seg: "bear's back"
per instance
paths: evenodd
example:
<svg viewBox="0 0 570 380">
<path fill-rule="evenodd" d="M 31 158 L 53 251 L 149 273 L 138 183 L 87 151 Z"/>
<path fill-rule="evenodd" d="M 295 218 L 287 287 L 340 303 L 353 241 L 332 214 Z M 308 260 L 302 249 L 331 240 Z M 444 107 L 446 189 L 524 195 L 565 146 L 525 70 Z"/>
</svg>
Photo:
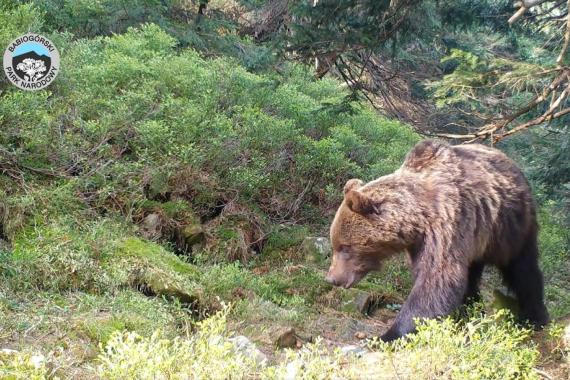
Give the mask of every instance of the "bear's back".
<svg viewBox="0 0 570 380">
<path fill-rule="evenodd" d="M 416 181 L 430 185 L 432 194 L 438 194 L 432 198 L 456 211 L 446 213 L 458 225 L 462 225 L 477 235 L 482 247 L 488 242 L 498 242 L 497 250 L 510 251 L 512 247 L 507 247 L 502 236 L 518 236 L 521 230 L 527 230 L 536 226 L 536 211 L 530 187 L 523 173 L 514 161 L 497 149 L 478 144 L 469 144 L 453 146 L 440 141 L 426 140 L 417 144 L 408 154 L 399 175 L 403 175 L 410 181 Z M 511 255 L 506 253 L 504 258 Z M 516 246 L 519 242 L 512 242 Z"/>
<path fill-rule="evenodd" d="M 536 209 L 530 186 L 522 171 L 515 162 L 502 152 L 497 149 L 478 144 L 468 144 L 450 147 L 454 153 L 455 159 L 447 163 L 452 166 L 449 171 L 458 170 L 450 180 L 457 186 L 460 191 L 461 204 L 473 210 L 471 220 L 462 213 L 458 216 L 458 224 L 471 224 L 478 240 L 486 246 L 480 254 L 484 254 L 487 260 L 498 265 L 503 264 L 516 254 L 524 242 L 516 237 L 524 236 L 532 229 L 536 229 Z"/>
<path fill-rule="evenodd" d="M 522 171 L 515 162 L 502 152 L 497 149 L 479 144 L 468 144 L 450 147 L 454 151 L 456 158 L 456 163 L 460 169 L 461 173 L 461 179 L 465 181 L 470 185 L 481 185 L 485 182 L 495 190 L 500 192 L 505 197 L 523 192 L 530 195 L 530 187 Z"/>
<path fill-rule="evenodd" d="M 401 170 L 423 176 L 452 181 L 460 187 L 464 186 L 489 187 L 487 186 L 509 188 L 514 186 L 521 190 L 527 191 L 529 186 L 522 172 L 515 162 L 498 149 L 479 144 L 471 144 L 452 146 L 444 142 L 433 140 L 424 140 L 415 145 L 407 155 Z"/>
</svg>

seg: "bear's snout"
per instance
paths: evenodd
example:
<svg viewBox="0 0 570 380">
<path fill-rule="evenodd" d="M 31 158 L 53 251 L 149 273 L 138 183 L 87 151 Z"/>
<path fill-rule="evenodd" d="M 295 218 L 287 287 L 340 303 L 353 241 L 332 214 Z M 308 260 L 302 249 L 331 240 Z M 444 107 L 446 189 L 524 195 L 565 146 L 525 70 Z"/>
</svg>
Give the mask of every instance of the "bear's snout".
<svg viewBox="0 0 570 380">
<path fill-rule="evenodd" d="M 363 276 L 358 275 L 353 272 L 343 272 L 339 274 L 335 272 L 334 268 L 330 268 L 326 276 L 325 280 L 329 283 L 335 286 L 343 287 L 343 288 L 347 289 L 351 287 L 357 283 Z"/>
<path fill-rule="evenodd" d="M 339 286 L 338 285 L 334 277 L 328 272 L 325 278 L 325 279 L 327 282 L 335 286 Z"/>
</svg>

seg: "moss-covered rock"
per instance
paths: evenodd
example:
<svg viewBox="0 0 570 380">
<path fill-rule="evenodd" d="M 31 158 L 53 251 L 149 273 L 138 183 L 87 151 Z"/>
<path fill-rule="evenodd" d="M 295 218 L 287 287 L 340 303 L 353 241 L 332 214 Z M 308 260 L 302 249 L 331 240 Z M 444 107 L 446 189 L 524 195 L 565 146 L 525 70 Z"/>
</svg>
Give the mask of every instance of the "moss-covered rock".
<svg viewBox="0 0 570 380">
<path fill-rule="evenodd" d="M 325 237 L 306 237 L 303 241 L 301 245 L 301 251 L 305 260 L 310 263 L 314 263 L 324 265 L 331 255 L 332 249 L 331 243 L 329 239 Z"/>
<path fill-rule="evenodd" d="M 139 218 L 140 231 L 143 237 L 155 241 L 159 240 L 166 241 L 173 244 L 180 253 L 188 254 L 197 250 L 198 246 L 201 248 L 205 240 L 205 233 L 199 217 L 191 208 L 188 202 L 182 200 L 162 202 L 152 201 L 147 200 L 142 203 L 143 209 L 143 213 Z"/>
<path fill-rule="evenodd" d="M 165 223 L 164 220 L 159 213 L 154 213 L 154 212 L 147 215 L 143 220 L 141 224 L 140 229 L 142 236 L 147 239 L 156 240 L 162 238 L 162 233 L 163 227 Z"/>
<path fill-rule="evenodd" d="M 108 266 L 126 283 L 139 289 L 144 293 L 151 296 L 157 295 L 177 300 L 184 304 L 196 305 L 200 303 L 201 295 L 200 287 L 197 283 L 200 273 L 196 267 L 183 261 L 172 253 L 167 251 L 160 246 L 154 243 L 135 238 L 127 238 L 118 245 L 115 255 L 107 259 Z"/>
<path fill-rule="evenodd" d="M 189 247 L 193 247 L 204 242 L 205 235 L 204 234 L 204 229 L 200 223 L 194 223 L 185 225 L 181 230 L 181 234 L 184 240 L 184 243 Z"/>
<path fill-rule="evenodd" d="M 380 304 L 382 300 L 382 296 L 379 294 L 361 290 L 359 289 L 349 289 L 341 291 L 341 309 L 346 312 L 353 313 L 359 313 L 363 315 L 367 315 L 374 311 Z"/>
<path fill-rule="evenodd" d="M 260 251 L 266 237 L 263 231 L 265 222 L 260 214 L 244 206 L 233 204 L 225 207 L 223 214 L 208 222 L 205 227 L 208 234 L 208 238 L 204 248 L 207 254 L 207 261 L 212 262 L 228 262 L 239 261 L 243 263 L 247 262 L 254 256 L 256 252 Z"/>
<path fill-rule="evenodd" d="M 326 306 L 334 308 L 350 314 L 364 315 L 368 315 L 380 308 L 385 307 L 396 302 L 396 301 L 391 295 L 381 293 L 377 291 L 357 288 L 344 289 L 342 288 L 333 288 L 325 294 L 319 297 L 318 301 Z"/>
</svg>

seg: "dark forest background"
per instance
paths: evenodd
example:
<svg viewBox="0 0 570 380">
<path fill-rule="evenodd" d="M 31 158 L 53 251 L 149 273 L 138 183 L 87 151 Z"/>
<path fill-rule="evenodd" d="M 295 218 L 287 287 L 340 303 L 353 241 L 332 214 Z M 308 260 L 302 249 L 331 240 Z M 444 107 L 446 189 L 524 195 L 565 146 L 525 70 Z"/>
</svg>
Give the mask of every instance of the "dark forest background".
<svg viewBox="0 0 570 380">
<path fill-rule="evenodd" d="M 539 378 L 544 375 L 564 378 L 568 373 L 568 351 L 562 342 L 570 308 L 570 101 L 570 15 L 567 1 L 447 0 L 234 1 L 224 0 L 50 0 L 18 1 L 0 0 L 0 47 L 29 30 L 46 35 L 59 48 L 62 72 L 45 91 L 22 92 L 0 76 L 0 347 L 16 351 L 0 353 L 0 376 L 11 378 L 176 378 L 184 375 L 217 377 L 283 378 L 294 361 L 300 378 L 359 378 L 366 368 L 393 378 Z M 373 347 L 375 362 L 351 362 L 328 349 L 355 343 L 355 333 L 377 335 L 408 294 L 412 281 L 403 260 L 397 259 L 353 290 L 331 288 L 323 279 L 329 258 L 318 237 L 327 237 L 330 221 L 341 200 L 343 184 L 350 178 L 371 180 L 396 170 L 413 144 L 425 137 L 443 139 L 454 144 L 477 142 L 496 146 L 518 162 L 527 175 L 539 206 L 541 263 L 545 276 L 547 305 L 555 323 L 539 338 L 511 323 L 509 318 L 481 310 L 508 304 L 508 295 L 492 272 L 486 275 L 485 303 L 466 320 L 428 323 L 415 340 L 390 347 Z M 210 339 L 229 339 L 234 332 L 250 337 L 271 363 L 264 367 L 234 353 L 234 344 Z M 273 345 L 284 329 L 296 328 L 293 347 L 304 346 L 283 359 Z M 364 310 L 358 306 L 361 299 L 372 300 Z"/>
</svg>

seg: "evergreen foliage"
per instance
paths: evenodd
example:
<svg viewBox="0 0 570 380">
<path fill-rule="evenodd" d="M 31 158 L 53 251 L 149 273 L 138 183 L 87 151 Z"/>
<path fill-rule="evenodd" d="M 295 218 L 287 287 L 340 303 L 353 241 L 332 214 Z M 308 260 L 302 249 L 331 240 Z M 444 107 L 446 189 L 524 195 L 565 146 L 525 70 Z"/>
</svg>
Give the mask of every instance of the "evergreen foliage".
<svg viewBox="0 0 570 380">
<path fill-rule="evenodd" d="M 407 294 L 413 282 L 404 262 L 396 260 L 351 290 L 333 288 L 323 280 L 326 258 L 308 263 L 300 249 L 305 236 L 325 236 L 332 216 L 342 197 L 342 185 L 353 176 L 367 181 L 396 170 L 411 146 L 425 135 L 472 133 L 491 115 L 500 117 L 523 106 L 553 79 L 540 73 L 555 66 L 562 35 L 533 8 L 510 28 L 507 21 L 512 13 L 510 1 L 306 1 L 64 0 L 0 1 L 0 47 L 26 31 L 42 32 L 56 44 L 62 56 L 62 71 L 50 88 L 35 92 L 19 91 L 2 76 L 0 89 L 0 347 L 18 350 L 0 352 L 0 378 L 139 378 L 205 376 L 215 370 L 224 379 L 239 373 L 256 378 L 283 378 L 294 369 L 301 378 L 360 378 L 365 370 L 391 378 L 537 378 L 536 366 L 557 361 L 534 345 L 531 333 L 514 325 L 503 312 L 471 315 L 459 320 L 426 321 L 412 339 L 394 345 L 372 345 L 374 362 L 330 352 L 322 341 L 310 342 L 303 334 L 353 340 L 339 335 L 346 325 L 362 326 L 367 320 L 343 309 L 355 293 L 371 295 L 390 314 Z M 555 319 L 570 313 L 569 257 L 570 152 L 565 116 L 513 135 L 497 144 L 520 164 L 531 182 L 539 204 L 541 265 L 545 275 L 547 307 Z M 266 367 L 237 352 L 231 331 L 247 335 L 268 352 L 273 352 L 273 333 L 291 325 L 302 332 L 304 349 L 274 356 Z M 429 111 L 398 121 L 382 115 L 391 105 Z M 529 121 L 545 112 L 546 102 L 520 116 Z M 316 58 L 323 72 L 305 64 Z"/>
</svg>

